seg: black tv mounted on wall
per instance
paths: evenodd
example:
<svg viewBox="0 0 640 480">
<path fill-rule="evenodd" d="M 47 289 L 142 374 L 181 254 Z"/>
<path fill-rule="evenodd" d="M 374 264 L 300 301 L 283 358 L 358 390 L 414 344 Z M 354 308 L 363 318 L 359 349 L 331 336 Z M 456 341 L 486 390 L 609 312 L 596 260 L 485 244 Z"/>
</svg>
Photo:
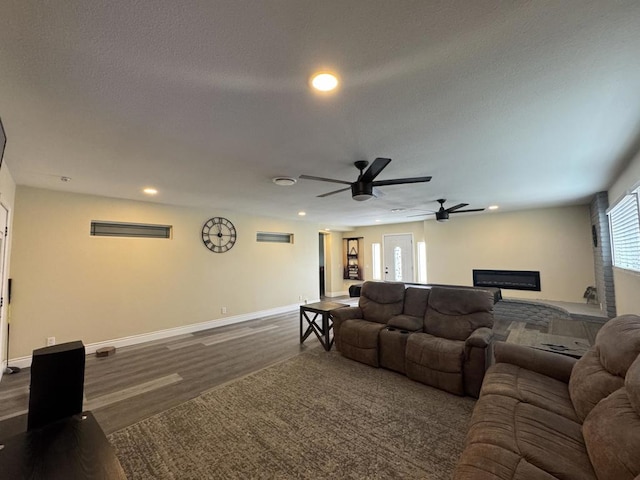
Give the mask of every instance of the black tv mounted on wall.
<svg viewBox="0 0 640 480">
<path fill-rule="evenodd" d="M 0 119 L 0 166 L 1 168 L 5 148 L 6 144 L 6 137 L 1 118 Z"/>
</svg>

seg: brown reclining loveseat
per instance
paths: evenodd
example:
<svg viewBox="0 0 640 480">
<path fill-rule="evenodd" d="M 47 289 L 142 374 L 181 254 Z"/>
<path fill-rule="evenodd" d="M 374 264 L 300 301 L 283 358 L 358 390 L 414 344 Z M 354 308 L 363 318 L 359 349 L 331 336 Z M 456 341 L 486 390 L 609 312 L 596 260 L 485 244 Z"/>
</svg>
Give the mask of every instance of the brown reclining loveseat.
<svg viewBox="0 0 640 480">
<path fill-rule="evenodd" d="M 478 396 L 487 364 L 488 348 L 492 341 L 493 311 L 493 297 L 490 292 L 479 289 L 462 289 L 438 287 L 427 288 L 407 287 L 402 283 L 392 282 L 364 282 L 358 307 L 344 307 L 332 312 L 336 347 L 344 356 L 375 367 L 380 366 L 407 374 L 410 378 L 459 395 Z"/>
</svg>

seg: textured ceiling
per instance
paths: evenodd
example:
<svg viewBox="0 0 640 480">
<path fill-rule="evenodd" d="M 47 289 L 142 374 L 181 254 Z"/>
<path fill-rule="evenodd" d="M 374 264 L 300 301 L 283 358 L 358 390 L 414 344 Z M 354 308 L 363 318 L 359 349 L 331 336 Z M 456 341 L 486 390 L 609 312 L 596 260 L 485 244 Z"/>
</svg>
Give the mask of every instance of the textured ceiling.
<svg viewBox="0 0 640 480">
<path fill-rule="evenodd" d="M 640 1 L 525 1 L 472 0 L 460 1 L 321 1 L 293 0 L 181 2 L 172 1 L 57 1 L 3 0 L 0 18 L 0 112 L 8 138 L 5 160 L 18 184 L 131 199 L 149 200 L 140 190 L 149 185 L 161 191 L 152 202 L 230 210 L 294 219 L 300 209 L 321 226 L 351 226 L 417 220 L 409 215 L 436 208 L 435 198 L 448 198 L 448 205 L 465 202 L 474 208 L 497 204 L 505 210 L 585 203 L 593 193 L 607 188 L 638 145 L 640 130 Z M 358 176 L 352 161 L 380 156 L 394 159 L 378 179 L 432 175 L 431 183 L 383 187 L 385 197 L 364 202 L 352 201 L 349 191 L 326 198 L 315 197 L 340 186 L 304 180 L 289 188 L 272 184 L 272 176 L 314 175 L 353 181 Z M 343 83 L 334 95 L 314 95 L 307 86 L 310 74 L 321 68 L 337 71 Z"/>
</svg>

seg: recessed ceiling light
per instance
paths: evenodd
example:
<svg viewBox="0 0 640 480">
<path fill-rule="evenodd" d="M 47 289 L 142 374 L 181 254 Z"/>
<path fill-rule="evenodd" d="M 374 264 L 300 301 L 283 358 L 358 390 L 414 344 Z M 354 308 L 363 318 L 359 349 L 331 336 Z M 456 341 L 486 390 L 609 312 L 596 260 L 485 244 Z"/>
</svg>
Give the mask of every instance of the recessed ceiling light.
<svg viewBox="0 0 640 480">
<path fill-rule="evenodd" d="M 395 208 L 390 211 L 393 213 L 397 213 L 401 212 L 405 210 L 405 208 Z"/>
<path fill-rule="evenodd" d="M 281 186 L 289 186 L 293 185 L 298 181 L 294 178 L 290 177 L 274 177 L 272 180 L 274 184 Z"/>
<path fill-rule="evenodd" d="M 306 212 L 302 211 L 299 211 L 298 214 L 300 216 L 306 216 Z"/>
<path fill-rule="evenodd" d="M 311 79 L 311 83 L 312 87 L 319 91 L 324 92 L 333 91 L 338 85 L 338 81 L 337 77 L 333 74 L 325 72 L 319 72 L 321 73 L 314 74 Z"/>
<path fill-rule="evenodd" d="M 143 189 L 143 192 L 148 195 L 155 195 L 158 193 L 157 189 L 149 187 Z"/>
<path fill-rule="evenodd" d="M 325 228 L 325 231 L 331 231 L 330 228 Z"/>
<path fill-rule="evenodd" d="M 380 219 L 376 219 L 375 222 L 381 222 L 381 220 Z"/>
<path fill-rule="evenodd" d="M 496 210 L 500 207 L 497 205 L 492 205 L 487 208 L 490 210 Z"/>
</svg>

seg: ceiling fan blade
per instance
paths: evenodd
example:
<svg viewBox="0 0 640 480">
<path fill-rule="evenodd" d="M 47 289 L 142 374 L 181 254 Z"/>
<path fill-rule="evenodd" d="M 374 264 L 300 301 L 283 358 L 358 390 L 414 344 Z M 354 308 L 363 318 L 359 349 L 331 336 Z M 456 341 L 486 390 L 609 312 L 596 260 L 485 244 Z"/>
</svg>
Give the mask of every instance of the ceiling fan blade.
<svg viewBox="0 0 640 480">
<path fill-rule="evenodd" d="M 465 203 L 461 203 L 446 209 L 446 211 L 450 213 L 461 208 L 468 206 L 470 204 Z"/>
<path fill-rule="evenodd" d="M 424 212 L 426 213 L 411 215 L 406 216 L 409 217 L 415 217 L 419 216 L 432 215 L 436 214 L 436 212 Z"/>
<path fill-rule="evenodd" d="M 349 187 L 345 188 L 334 191 L 319 195 L 316 196 L 319 198 L 321 198 L 325 197 L 338 193 L 352 189 L 350 188 L 352 187 Z"/>
<path fill-rule="evenodd" d="M 300 175 L 299 178 L 320 181 L 336 183 L 351 185 L 352 182 L 321 177 L 306 175 Z"/>
<path fill-rule="evenodd" d="M 429 182 L 432 177 L 430 176 L 423 177 L 416 177 L 396 179 L 389 180 L 377 181 L 372 182 L 373 187 L 378 186 L 396 185 L 403 184 L 418 183 Z"/>
<path fill-rule="evenodd" d="M 366 171 L 362 175 L 358 180 L 359 182 L 369 183 L 373 181 L 392 160 L 388 158 L 376 158 Z"/>
<path fill-rule="evenodd" d="M 478 212 L 486 210 L 483 208 L 479 208 L 481 209 L 477 209 L 459 210 L 455 211 L 451 212 L 451 211 L 448 213 L 461 213 L 474 212 Z"/>
</svg>

